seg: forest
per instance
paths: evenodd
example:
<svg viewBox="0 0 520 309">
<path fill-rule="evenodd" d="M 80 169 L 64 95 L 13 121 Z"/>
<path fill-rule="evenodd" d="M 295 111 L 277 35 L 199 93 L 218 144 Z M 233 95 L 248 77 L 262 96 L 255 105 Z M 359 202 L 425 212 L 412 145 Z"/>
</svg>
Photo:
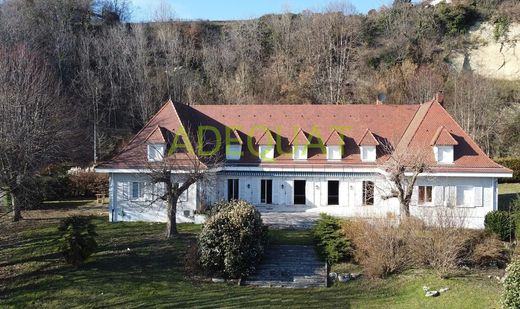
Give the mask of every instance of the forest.
<svg viewBox="0 0 520 309">
<path fill-rule="evenodd" d="M 268 15 L 256 19 L 237 21 L 186 21 L 175 19 L 174 8 L 164 8 L 148 23 L 132 23 L 130 4 L 124 0 L 0 0 L 0 65 L 4 74 L 0 73 L 1 151 L 16 154 L 22 147 L 27 152 L 41 151 L 40 161 L 85 166 L 108 158 L 149 119 L 168 98 L 187 104 L 374 104 L 378 94 L 385 94 L 385 104 L 417 104 L 431 99 L 439 91 L 444 91 L 446 107 L 451 114 L 491 157 L 515 156 L 520 154 L 520 94 L 518 81 L 488 79 L 471 70 L 455 70 L 448 59 L 451 53 L 469 47 L 468 31 L 479 22 L 493 23 L 497 38 L 507 33 L 508 25 L 520 21 L 520 2 L 516 0 L 460 0 L 434 6 L 403 0 L 397 0 L 391 5 L 361 15 L 347 2 L 326 4 L 321 10 Z M 41 141 L 51 137 L 55 140 L 51 148 Z M 25 109 L 42 109 L 36 116 Z M 31 146 L 23 147 L 16 143 L 22 140 Z M 39 161 L 33 168 L 45 166 Z"/>
</svg>

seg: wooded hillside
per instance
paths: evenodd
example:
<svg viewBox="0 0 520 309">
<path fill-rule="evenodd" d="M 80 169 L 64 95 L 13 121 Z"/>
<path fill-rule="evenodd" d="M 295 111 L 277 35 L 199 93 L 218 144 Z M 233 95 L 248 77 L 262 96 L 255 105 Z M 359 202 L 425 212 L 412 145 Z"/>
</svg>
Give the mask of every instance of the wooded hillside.
<svg viewBox="0 0 520 309">
<path fill-rule="evenodd" d="M 458 1 L 431 6 L 396 0 L 392 6 L 360 14 L 347 4 L 330 5 L 318 12 L 307 11 L 300 14 L 267 15 L 253 20 L 228 22 L 178 21 L 167 14 L 162 14 L 157 21 L 145 24 L 127 23 L 129 16 L 127 2 L 118 0 L 0 0 L 0 43 L 5 49 L 22 57 L 26 54 L 16 51 L 28 50 L 46 64 L 45 69 L 58 80 L 61 95 L 68 113 L 62 117 L 74 118 L 73 133 L 80 148 L 68 159 L 75 162 L 92 162 L 94 146 L 98 159 L 106 158 L 127 138 L 138 130 L 170 95 L 173 100 L 191 104 L 311 103 L 315 104 L 374 103 L 379 92 L 386 94 L 386 103 L 399 104 L 421 103 L 432 98 L 437 91 L 444 91 L 448 110 L 490 156 L 520 155 L 520 82 L 487 79 L 470 70 L 458 71 L 450 63 L 450 55 L 471 48 L 468 31 L 483 21 L 492 24 L 496 41 L 506 35 L 511 24 L 520 21 L 520 1 L 514 0 Z"/>
</svg>

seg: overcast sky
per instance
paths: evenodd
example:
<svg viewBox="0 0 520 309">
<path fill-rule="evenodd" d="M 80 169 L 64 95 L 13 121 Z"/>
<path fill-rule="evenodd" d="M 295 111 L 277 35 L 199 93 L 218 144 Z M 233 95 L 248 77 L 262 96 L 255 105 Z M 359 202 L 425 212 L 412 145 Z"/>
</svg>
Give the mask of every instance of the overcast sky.
<svg viewBox="0 0 520 309">
<path fill-rule="evenodd" d="M 157 13 L 162 14 L 168 14 L 169 7 L 173 10 L 176 18 L 183 19 L 222 20 L 226 20 L 247 19 L 261 16 L 270 13 L 291 12 L 298 13 L 305 9 L 318 10 L 322 9 L 331 3 L 339 3 L 342 1 L 296 0 L 130 0 L 132 7 L 132 21 L 143 21 L 152 20 Z M 377 8 L 385 4 L 391 4 L 391 0 L 353 0 L 349 2 L 360 12 L 364 13 L 373 8 Z"/>
</svg>

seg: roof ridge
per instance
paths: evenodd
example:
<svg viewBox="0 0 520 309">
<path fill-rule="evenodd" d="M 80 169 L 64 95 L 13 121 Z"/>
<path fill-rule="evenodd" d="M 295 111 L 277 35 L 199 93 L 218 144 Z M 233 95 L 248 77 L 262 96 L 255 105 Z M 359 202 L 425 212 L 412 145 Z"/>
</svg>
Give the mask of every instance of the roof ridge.
<svg viewBox="0 0 520 309">
<path fill-rule="evenodd" d="M 207 168 L 207 165 L 202 162 L 196 152 L 191 141 L 189 134 L 186 129 L 178 113 L 174 103 L 170 98 L 167 103 L 170 103 L 173 109 L 174 113 L 178 120 L 181 127 L 187 135 L 186 138 L 190 146 L 193 151 L 193 155 L 194 155 L 196 160 L 198 160 L 200 164 Z"/>
<path fill-rule="evenodd" d="M 434 102 L 434 99 L 425 103 L 421 104 L 419 108 L 414 115 L 407 126 L 395 148 L 396 150 L 400 150 L 403 148 L 407 148 L 410 143 L 413 139 L 425 118 L 427 114 Z M 416 118 L 417 120 L 419 122 L 416 122 Z M 419 118 L 416 117 L 421 117 Z"/>
</svg>

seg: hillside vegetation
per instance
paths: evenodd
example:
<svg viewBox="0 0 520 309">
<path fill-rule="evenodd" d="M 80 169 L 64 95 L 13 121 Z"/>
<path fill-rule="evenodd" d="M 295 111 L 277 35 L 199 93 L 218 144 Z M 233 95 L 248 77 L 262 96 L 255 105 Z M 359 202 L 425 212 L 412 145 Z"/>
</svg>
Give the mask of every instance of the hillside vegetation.
<svg viewBox="0 0 520 309">
<path fill-rule="evenodd" d="M 142 126 L 167 98 L 190 104 L 312 103 L 317 104 L 374 103 L 378 93 L 385 93 L 387 103 L 401 104 L 420 103 L 431 99 L 437 91 L 443 90 L 446 97 L 446 108 L 488 154 L 494 156 L 520 155 L 520 93 L 516 76 L 520 63 L 512 56 L 503 61 L 504 55 L 512 55 L 520 17 L 520 4 L 517 0 L 454 1 L 433 6 L 397 0 L 390 6 L 359 15 L 349 4 L 326 5 L 321 11 L 307 11 L 297 14 L 266 15 L 256 19 L 232 22 L 177 21 L 169 14 L 160 14 L 154 23 L 128 23 L 128 7 L 126 1 L 94 0 L 6 0 L 0 3 L 0 45 L 7 49 L 27 48 L 48 64 L 47 68 L 58 78 L 71 117 L 76 119 L 74 128 L 80 151 L 74 152 L 70 159 L 75 162 L 91 162 L 94 142 L 98 158 L 106 158 L 127 138 Z M 485 41 L 474 33 L 482 32 L 483 26 L 486 30 Z"/>
</svg>

